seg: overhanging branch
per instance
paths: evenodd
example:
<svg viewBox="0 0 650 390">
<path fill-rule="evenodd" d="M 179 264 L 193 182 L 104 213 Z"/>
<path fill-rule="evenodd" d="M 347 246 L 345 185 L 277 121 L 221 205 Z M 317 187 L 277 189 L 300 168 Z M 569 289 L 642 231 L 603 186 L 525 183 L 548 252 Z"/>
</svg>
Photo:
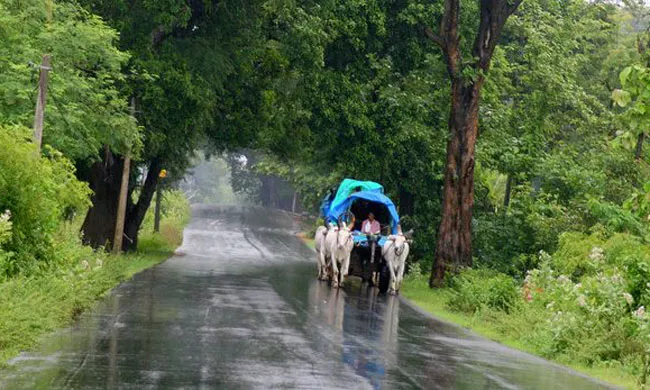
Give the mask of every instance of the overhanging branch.
<svg viewBox="0 0 650 390">
<path fill-rule="evenodd" d="M 445 50 L 446 48 L 445 40 L 441 37 L 435 34 L 429 27 L 425 27 L 424 29 L 424 33 L 426 37 L 437 45 L 442 49 Z"/>
<path fill-rule="evenodd" d="M 507 6 L 507 12 L 508 16 L 512 15 L 516 11 L 523 1 L 524 0 L 515 0 L 511 5 Z"/>
</svg>

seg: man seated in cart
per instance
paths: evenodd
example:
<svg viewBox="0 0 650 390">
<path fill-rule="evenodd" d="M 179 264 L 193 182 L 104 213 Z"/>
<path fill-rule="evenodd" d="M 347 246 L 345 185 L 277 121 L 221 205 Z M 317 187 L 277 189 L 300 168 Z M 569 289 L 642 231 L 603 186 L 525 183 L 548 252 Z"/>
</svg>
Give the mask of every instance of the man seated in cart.
<svg viewBox="0 0 650 390">
<path fill-rule="evenodd" d="M 375 213 L 369 212 L 367 219 L 363 221 L 362 226 L 361 232 L 367 236 L 368 242 L 371 249 L 370 261 L 374 264 L 374 257 L 377 240 L 378 236 L 381 232 L 381 227 L 379 222 L 375 218 Z"/>
<path fill-rule="evenodd" d="M 381 229 L 380 223 L 375 219 L 375 217 L 374 213 L 370 212 L 369 211 L 368 217 L 367 219 L 363 221 L 361 230 L 363 234 L 370 235 L 376 235 L 380 233 Z"/>
</svg>

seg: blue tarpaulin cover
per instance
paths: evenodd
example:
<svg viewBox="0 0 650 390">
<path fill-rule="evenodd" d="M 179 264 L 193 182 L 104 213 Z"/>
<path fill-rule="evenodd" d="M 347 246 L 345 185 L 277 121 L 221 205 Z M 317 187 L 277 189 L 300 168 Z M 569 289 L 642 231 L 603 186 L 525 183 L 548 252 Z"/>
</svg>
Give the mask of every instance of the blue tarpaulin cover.
<svg viewBox="0 0 650 390">
<path fill-rule="evenodd" d="M 335 221 L 343 214 L 348 211 L 353 203 L 358 200 L 364 200 L 375 203 L 383 204 L 389 212 L 391 216 L 391 226 L 392 234 L 397 234 L 397 229 L 400 219 L 394 204 L 389 198 L 382 193 L 377 191 L 362 191 L 358 192 L 355 192 L 344 198 L 335 198 L 330 205 L 327 215 L 328 220 Z"/>
<path fill-rule="evenodd" d="M 335 195 L 331 199 L 329 194 L 324 197 L 321 203 L 320 212 L 321 210 L 321 216 L 327 219 L 331 205 L 331 204 L 343 201 L 359 187 L 362 191 L 370 191 L 383 193 L 384 189 L 382 185 L 378 183 L 370 181 L 363 181 L 347 178 L 341 182 Z"/>
<path fill-rule="evenodd" d="M 368 240 L 366 235 L 364 234 L 357 234 L 353 235 L 353 240 L 355 245 L 360 245 L 364 247 L 368 246 Z M 387 237 L 381 236 L 380 236 L 377 243 L 378 247 L 383 247 L 387 240 Z"/>
</svg>

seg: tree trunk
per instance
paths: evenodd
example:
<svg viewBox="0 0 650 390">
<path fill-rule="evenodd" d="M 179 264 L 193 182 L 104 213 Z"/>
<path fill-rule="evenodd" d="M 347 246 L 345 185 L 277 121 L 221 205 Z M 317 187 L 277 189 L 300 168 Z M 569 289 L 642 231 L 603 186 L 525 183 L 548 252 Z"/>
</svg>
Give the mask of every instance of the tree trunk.
<svg viewBox="0 0 650 390">
<path fill-rule="evenodd" d="M 646 136 L 647 135 L 643 132 L 639 134 L 636 147 L 635 154 L 635 158 L 637 161 L 641 160 L 643 152 L 643 146 Z"/>
<path fill-rule="evenodd" d="M 120 188 L 122 168 L 123 164 L 122 160 L 113 155 L 107 146 L 104 151 L 104 157 L 102 161 L 94 163 L 90 168 L 88 181 L 93 194 L 91 199 L 93 204 L 88 211 L 81 229 L 83 233 L 83 242 L 95 248 L 103 247 L 110 243 L 114 236 Z"/>
<path fill-rule="evenodd" d="M 459 22 L 461 11 L 460 0 L 445 0 L 439 36 L 430 29 L 425 27 L 424 33 L 432 41 L 441 47 L 452 83 L 449 127 L 450 135 L 447 147 L 447 163 L 444 182 L 442 219 L 439 230 L 435 259 L 429 282 L 431 287 L 443 286 L 445 270 L 450 264 L 456 267 L 460 265 L 472 266 L 471 228 L 474 184 L 474 153 L 478 127 L 478 113 L 480 92 L 502 29 L 509 16 L 516 11 L 523 0 L 480 0 L 480 22 L 471 54 L 475 60 L 471 66 L 464 65 L 460 45 L 460 29 Z M 470 76 L 463 74 L 466 69 L 472 72 Z"/>
<path fill-rule="evenodd" d="M 92 200 L 93 206 L 89 209 L 82 226 L 83 238 L 84 243 L 88 244 L 95 248 L 102 247 L 111 242 L 114 236 L 123 163 L 122 159 L 116 157 L 106 147 L 103 161 L 96 163 L 91 167 L 89 180 L 90 186 L 94 193 Z M 133 204 L 131 196 L 134 187 L 131 187 L 129 191 L 124 230 L 124 237 L 122 245 L 122 251 L 136 250 L 139 229 L 155 192 L 155 184 L 161 169 L 161 165 L 158 159 L 154 159 L 150 164 L 148 173 L 136 204 Z"/>
<path fill-rule="evenodd" d="M 439 230 L 434 264 L 429 283 L 431 287 L 442 287 L 446 270 L 450 265 L 455 269 L 459 266 L 472 266 L 472 241 L 471 232 L 472 212 L 474 201 L 474 168 L 475 164 L 474 155 L 478 129 L 478 114 L 480 91 L 484 78 L 480 77 L 473 85 L 463 86 L 463 80 L 456 78 L 452 81 L 452 102 L 449 122 L 450 136 L 447 147 L 447 161 L 445 173 L 442 209 L 442 218 Z"/>
<path fill-rule="evenodd" d="M 147 175 L 136 204 L 130 203 L 127 214 L 124 231 L 126 236 L 123 245 L 123 251 L 133 251 L 137 249 L 139 231 L 147 211 L 151 204 L 151 202 L 156 191 L 157 183 L 160 172 L 163 167 L 159 159 L 155 158 L 150 163 Z"/>
<path fill-rule="evenodd" d="M 512 175 L 509 174 L 507 177 L 506 187 L 504 197 L 504 206 L 505 208 L 509 207 L 510 202 L 513 183 L 514 179 L 513 179 Z"/>
</svg>

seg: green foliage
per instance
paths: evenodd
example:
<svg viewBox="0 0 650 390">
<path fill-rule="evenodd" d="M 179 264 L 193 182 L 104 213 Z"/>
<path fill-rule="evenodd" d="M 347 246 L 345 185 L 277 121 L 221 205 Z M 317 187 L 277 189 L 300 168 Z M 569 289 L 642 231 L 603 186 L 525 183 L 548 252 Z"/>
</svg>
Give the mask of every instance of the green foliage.
<svg viewBox="0 0 650 390">
<path fill-rule="evenodd" d="M 582 219 L 580 205 L 575 203 L 570 206 L 564 206 L 557 197 L 540 192 L 536 195 L 530 195 L 532 188 L 520 187 L 513 192 L 513 199 L 508 209 L 494 214 L 482 214 L 477 217 L 473 229 L 476 263 L 480 266 L 486 266 L 522 279 L 526 271 L 537 266 L 537 253 L 541 250 L 554 251 L 557 247 L 560 233 L 567 231 L 587 231 L 587 226 Z"/>
<path fill-rule="evenodd" d="M 12 230 L 11 213 L 9 210 L 5 210 L 0 216 L 0 269 L 5 269 L 10 262 L 12 257 L 13 257 L 14 253 L 5 249 L 6 245 L 11 241 L 12 235 Z"/>
<path fill-rule="evenodd" d="M 134 274 L 161 262 L 170 256 L 172 251 L 178 244 L 183 226 L 174 221 L 173 226 L 178 235 L 171 241 L 155 238 L 149 233 L 142 237 L 146 251 L 141 250 L 128 255 L 110 256 L 101 251 L 97 252 L 81 244 L 77 226 L 67 226 L 57 232 L 55 242 L 58 257 L 62 259 L 56 268 L 52 268 L 48 272 L 30 276 L 20 275 L 0 283 L 0 319 L 0 366 L 4 365 L 6 360 L 26 349 L 34 347 L 43 336 L 56 329 L 65 326 L 84 311 L 88 309 L 109 290 Z"/>
<path fill-rule="evenodd" d="M 554 259 L 544 253 L 540 268 L 529 273 L 524 286 L 528 300 L 525 310 L 533 311 L 541 321 L 527 337 L 531 342 L 539 345 L 545 356 L 575 360 L 588 364 L 593 364 L 615 360 L 625 363 L 634 360 L 638 366 L 642 353 L 642 349 L 637 336 L 638 328 L 634 320 L 634 311 L 638 306 L 638 302 L 627 290 L 627 275 L 617 267 L 599 267 L 599 272 L 585 275 L 577 283 L 564 275 L 556 273 L 551 264 L 562 263 L 562 259 Z M 609 263 L 607 252 L 603 253 L 600 248 L 594 246 L 583 262 Z"/>
<path fill-rule="evenodd" d="M 478 270 L 472 269 L 467 269 L 454 276 L 451 282 L 451 289 L 453 293 L 447 305 L 452 309 L 468 313 L 473 313 L 483 309 L 491 309 L 503 311 L 507 313 L 514 309 L 515 305 L 519 303 L 520 297 L 518 286 L 512 278 L 507 275 L 501 274 L 483 269 Z"/>
<path fill-rule="evenodd" d="M 624 115 L 626 121 L 629 126 L 629 130 L 619 135 L 619 140 L 630 149 L 632 148 L 638 135 L 646 130 L 650 124 L 650 69 L 644 66 L 634 65 L 627 67 L 620 72 L 620 82 L 623 89 L 615 89 L 612 93 L 612 99 L 618 106 L 626 108 Z"/>
<path fill-rule="evenodd" d="M 51 54 L 51 59 L 43 142 L 64 153 L 71 160 L 94 159 L 104 144 L 121 153 L 129 149 L 137 153 L 140 145 L 140 134 L 127 108 L 127 100 L 118 87 L 127 80 L 121 69 L 127 63 L 129 56 L 115 47 L 119 33 L 109 27 L 98 17 L 86 11 L 74 2 L 60 1 L 50 1 L 48 7 L 44 7 L 43 2 L 35 0 L 19 1 L 7 0 L 0 3 L 0 94 L 0 125 L 15 124 L 31 126 L 33 119 L 39 68 L 43 54 Z"/>
<path fill-rule="evenodd" d="M 615 234 L 606 238 L 602 234 L 566 233 L 561 235 L 557 250 L 552 256 L 541 250 L 536 269 L 531 269 L 521 285 L 509 276 L 485 270 L 465 270 L 452 279 L 447 307 L 452 310 L 471 314 L 531 350 L 545 357 L 559 361 L 591 367 L 606 365 L 623 366 L 643 381 L 647 375 L 645 363 L 648 351 L 648 319 L 644 309 L 650 304 L 650 247 L 639 238 L 629 234 Z"/>
<path fill-rule="evenodd" d="M 572 233 L 568 232 L 561 235 L 558 250 L 554 253 L 552 263 L 553 268 L 562 274 L 572 277 L 574 280 L 581 277 L 586 274 L 593 275 L 598 271 L 602 270 L 602 248 L 600 248 L 602 241 L 601 237 L 579 233 Z"/>
<path fill-rule="evenodd" d="M 9 279 L 0 281 L 0 319 L 0 367 L 9 358 L 23 350 L 35 346 L 42 336 L 65 325 L 89 308 L 110 289 L 134 274 L 161 262 L 170 256 L 173 250 L 181 244 L 183 227 L 188 223 L 190 214 L 188 202 L 179 191 L 171 191 L 164 197 L 163 206 L 164 210 L 161 233 L 156 235 L 150 230 L 141 235 L 142 244 L 137 252 L 126 255 L 110 256 L 103 251 L 96 251 L 82 244 L 79 233 L 80 220 L 76 219 L 57 228 L 52 234 L 52 257 L 46 260 L 50 265 L 46 271 L 29 274 L 24 272 Z M 0 217 L 0 260 L 5 253 L 2 240 L 9 237 L 7 228 L 11 226 L 6 217 Z"/>
<path fill-rule="evenodd" d="M 70 162 L 53 149 L 46 149 L 47 157 L 41 157 L 31 142 L 27 141 L 29 134 L 26 129 L 19 127 L 0 127 L 0 174 L 0 210 L 10 210 L 11 234 L 4 237 L 5 242 L 0 244 L 3 251 L 12 252 L 12 256 L 2 256 L 0 263 L 0 278 L 13 275 L 22 271 L 28 273 L 48 265 L 56 258 L 54 235 L 62 223 L 64 212 L 69 210 L 82 209 L 88 205 L 90 192 L 86 184 L 78 181 L 75 177 L 75 170 Z"/>
<path fill-rule="evenodd" d="M 184 226 L 190 221 L 191 215 L 191 211 L 189 201 L 183 192 L 177 189 L 163 190 L 161 204 L 161 230 L 166 223 L 175 226 Z M 146 215 L 141 229 L 152 230 L 154 225 L 154 208 L 150 207 Z"/>
</svg>

